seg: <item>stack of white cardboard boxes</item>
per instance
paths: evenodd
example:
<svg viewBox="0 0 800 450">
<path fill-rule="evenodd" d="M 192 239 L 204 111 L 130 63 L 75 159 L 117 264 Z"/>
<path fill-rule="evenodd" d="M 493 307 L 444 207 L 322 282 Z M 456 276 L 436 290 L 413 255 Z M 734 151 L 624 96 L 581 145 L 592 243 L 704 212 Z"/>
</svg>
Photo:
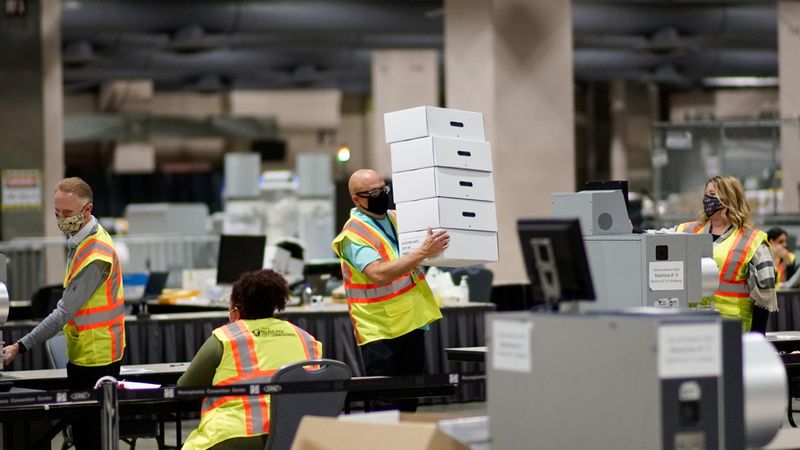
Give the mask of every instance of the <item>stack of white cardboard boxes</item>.
<svg viewBox="0 0 800 450">
<path fill-rule="evenodd" d="M 404 255 L 418 247 L 425 240 L 428 229 L 446 229 L 450 237 L 449 247 L 439 257 L 427 259 L 423 264 L 450 267 L 460 267 L 498 260 L 497 225 L 493 185 L 491 147 L 485 140 L 483 117 L 480 113 L 425 106 L 385 114 L 386 142 L 391 144 L 392 176 L 392 189 L 397 211 L 400 253 Z"/>
</svg>

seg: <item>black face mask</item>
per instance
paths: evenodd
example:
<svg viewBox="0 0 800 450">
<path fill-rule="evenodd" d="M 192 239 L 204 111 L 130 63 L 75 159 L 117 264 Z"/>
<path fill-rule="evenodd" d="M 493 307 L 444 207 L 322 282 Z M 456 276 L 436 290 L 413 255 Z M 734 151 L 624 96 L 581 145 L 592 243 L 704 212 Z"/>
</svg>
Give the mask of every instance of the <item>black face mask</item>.
<svg viewBox="0 0 800 450">
<path fill-rule="evenodd" d="M 707 195 L 704 195 L 703 202 L 704 213 L 705 213 L 707 217 L 711 217 L 715 213 L 724 207 L 724 206 L 718 198 Z"/>
<path fill-rule="evenodd" d="M 387 212 L 389 203 L 389 193 L 381 191 L 379 195 L 375 197 L 367 197 L 368 203 L 366 209 L 368 212 L 378 215 L 383 215 Z"/>
</svg>

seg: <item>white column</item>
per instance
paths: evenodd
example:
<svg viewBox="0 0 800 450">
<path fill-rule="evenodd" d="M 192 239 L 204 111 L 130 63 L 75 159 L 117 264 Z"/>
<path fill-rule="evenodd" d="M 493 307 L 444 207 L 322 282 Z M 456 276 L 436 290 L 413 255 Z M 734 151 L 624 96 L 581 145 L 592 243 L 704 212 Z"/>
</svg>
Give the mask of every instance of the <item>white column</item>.
<svg viewBox="0 0 800 450">
<path fill-rule="evenodd" d="M 446 33 L 446 64 L 447 106 L 483 112 L 487 120 L 487 138 L 492 145 L 500 245 L 500 261 L 490 267 L 494 271 L 496 283 L 527 282 L 515 225 L 519 218 L 547 217 L 551 215 L 551 193 L 575 191 L 575 175 L 571 2 L 546 0 L 445 0 Z"/>
<path fill-rule="evenodd" d="M 439 74 L 436 50 L 377 50 L 372 52 L 372 87 L 373 105 L 370 143 L 365 160 L 366 167 L 374 169 L 387 179 L 391 174 L 390 146 L 385 143 L 385 137 L 383 117 L 385 113 L 422 105 L 439 106 Z"/>
<path fill-rule="evenodd" d="M 41 74 L 43 111 L 42 119 L 43 161 L 43 213 L 44 231 L 46 236 L 62 236 L 56 224 L 53 213 L 54 209 L 54 193 L 56 185 L 64 175 L 64 162 L 63 109 L 63 87 L 62 83 L 60 21 L 61 1 L 41 1 L 40 31 L 42 70 Z M 51 284 L 62 283 L 66 264 L 63 247 L 47 246 L 45 253 L 46 283 Z"/>
<path fill-rule="evenodd" d="M 784 124 L 781 128 L 781 149 L 780 153 L 784 212 L 800 212 L 800 197 L 798 193 L 798 183 L 800 183 L 800 139 L 800 128 L 796 122 L 800 117 L 800 61 L 797 56 L 800 45 L 800 36 L 797 32 L 797 28 L 800 24 L 800 3 L 786 0 L 778 2 L 779 93 L 780 111 L 780 117 L 786 119 L 796 119 L 790 123 Z"/>
</svg>

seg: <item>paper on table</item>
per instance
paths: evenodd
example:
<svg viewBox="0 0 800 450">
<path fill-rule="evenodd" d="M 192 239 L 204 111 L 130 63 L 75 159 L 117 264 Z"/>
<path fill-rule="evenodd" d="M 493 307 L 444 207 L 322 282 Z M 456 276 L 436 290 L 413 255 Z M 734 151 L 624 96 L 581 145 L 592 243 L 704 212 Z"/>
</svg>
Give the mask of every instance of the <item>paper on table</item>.
<svg viewBox="0 0 800 450">
<path fill-rule="evenodd" d="M 376 423 L 396 423 L 400 421 L 400 412 L 397 410 L 387 410 L 389 411 L 370 412 L 370 413 L 359 414 L 339 415 L 338 420 L 350 421 Z"/>
<path fill-rule="evenodd" d="M 128 375 L 141 374 L 152 373 L 153 371 L 149 369 L 139 368 L 126 368 L 124 367 L 120 369 L 120 374 L 123 375 Z"/>
<path fill-rule="evenodd" d="M 119 387 L 123 389 L 132 390 L 153 389 L 157 389 L 162 386 L 159 384 L 149 383 L 130 381 L 123 380 L 119 383 Z"/>
</svg>

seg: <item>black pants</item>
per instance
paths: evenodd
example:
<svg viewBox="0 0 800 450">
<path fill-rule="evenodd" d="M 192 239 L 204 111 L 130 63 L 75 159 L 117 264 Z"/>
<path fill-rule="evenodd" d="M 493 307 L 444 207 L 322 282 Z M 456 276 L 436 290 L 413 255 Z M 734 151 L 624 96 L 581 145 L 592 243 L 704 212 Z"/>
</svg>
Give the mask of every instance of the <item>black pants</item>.
<svg viewBox="0 0 800 450">
<path fill-rule="evenodd" d="M 756 332 L 761 334 L 765 334 L 769 315 L 769 311 L 763 308 L 753 305 L 752 308 L 752 313 L 751 332 Z"/>
<path fill-rule="evenodd" d="M 108 375 L 118 378 L 120 373 L 121 361 L 118 361 L 106 366 L 87 367 L 75 365 L 71 363 L 67 363 L 67 370 L 68 386 L 70 390 L 92 389 L 99 378 Z M 100 415 L 101 414 L 97 413 L 78 418 L 74 418 L 70 422 L 72 426 L 72 434 L 76 450 L 99 450 L 101 446 Z"/>
<path fill-rule="evenodd" d="M 370 342 L 360 347 L 364 361 L 366 376 L 399 376 L 422 375 L 425 371 L 425 332 L 418 329 L 397 338 Z M 418 398 L 399 400 L 395 402 L 377 401 L 369 401 L 365 406 L 367 411 L 394 409 L 409 412 L 415 412 L 418 405 Z"/>
</svg>

